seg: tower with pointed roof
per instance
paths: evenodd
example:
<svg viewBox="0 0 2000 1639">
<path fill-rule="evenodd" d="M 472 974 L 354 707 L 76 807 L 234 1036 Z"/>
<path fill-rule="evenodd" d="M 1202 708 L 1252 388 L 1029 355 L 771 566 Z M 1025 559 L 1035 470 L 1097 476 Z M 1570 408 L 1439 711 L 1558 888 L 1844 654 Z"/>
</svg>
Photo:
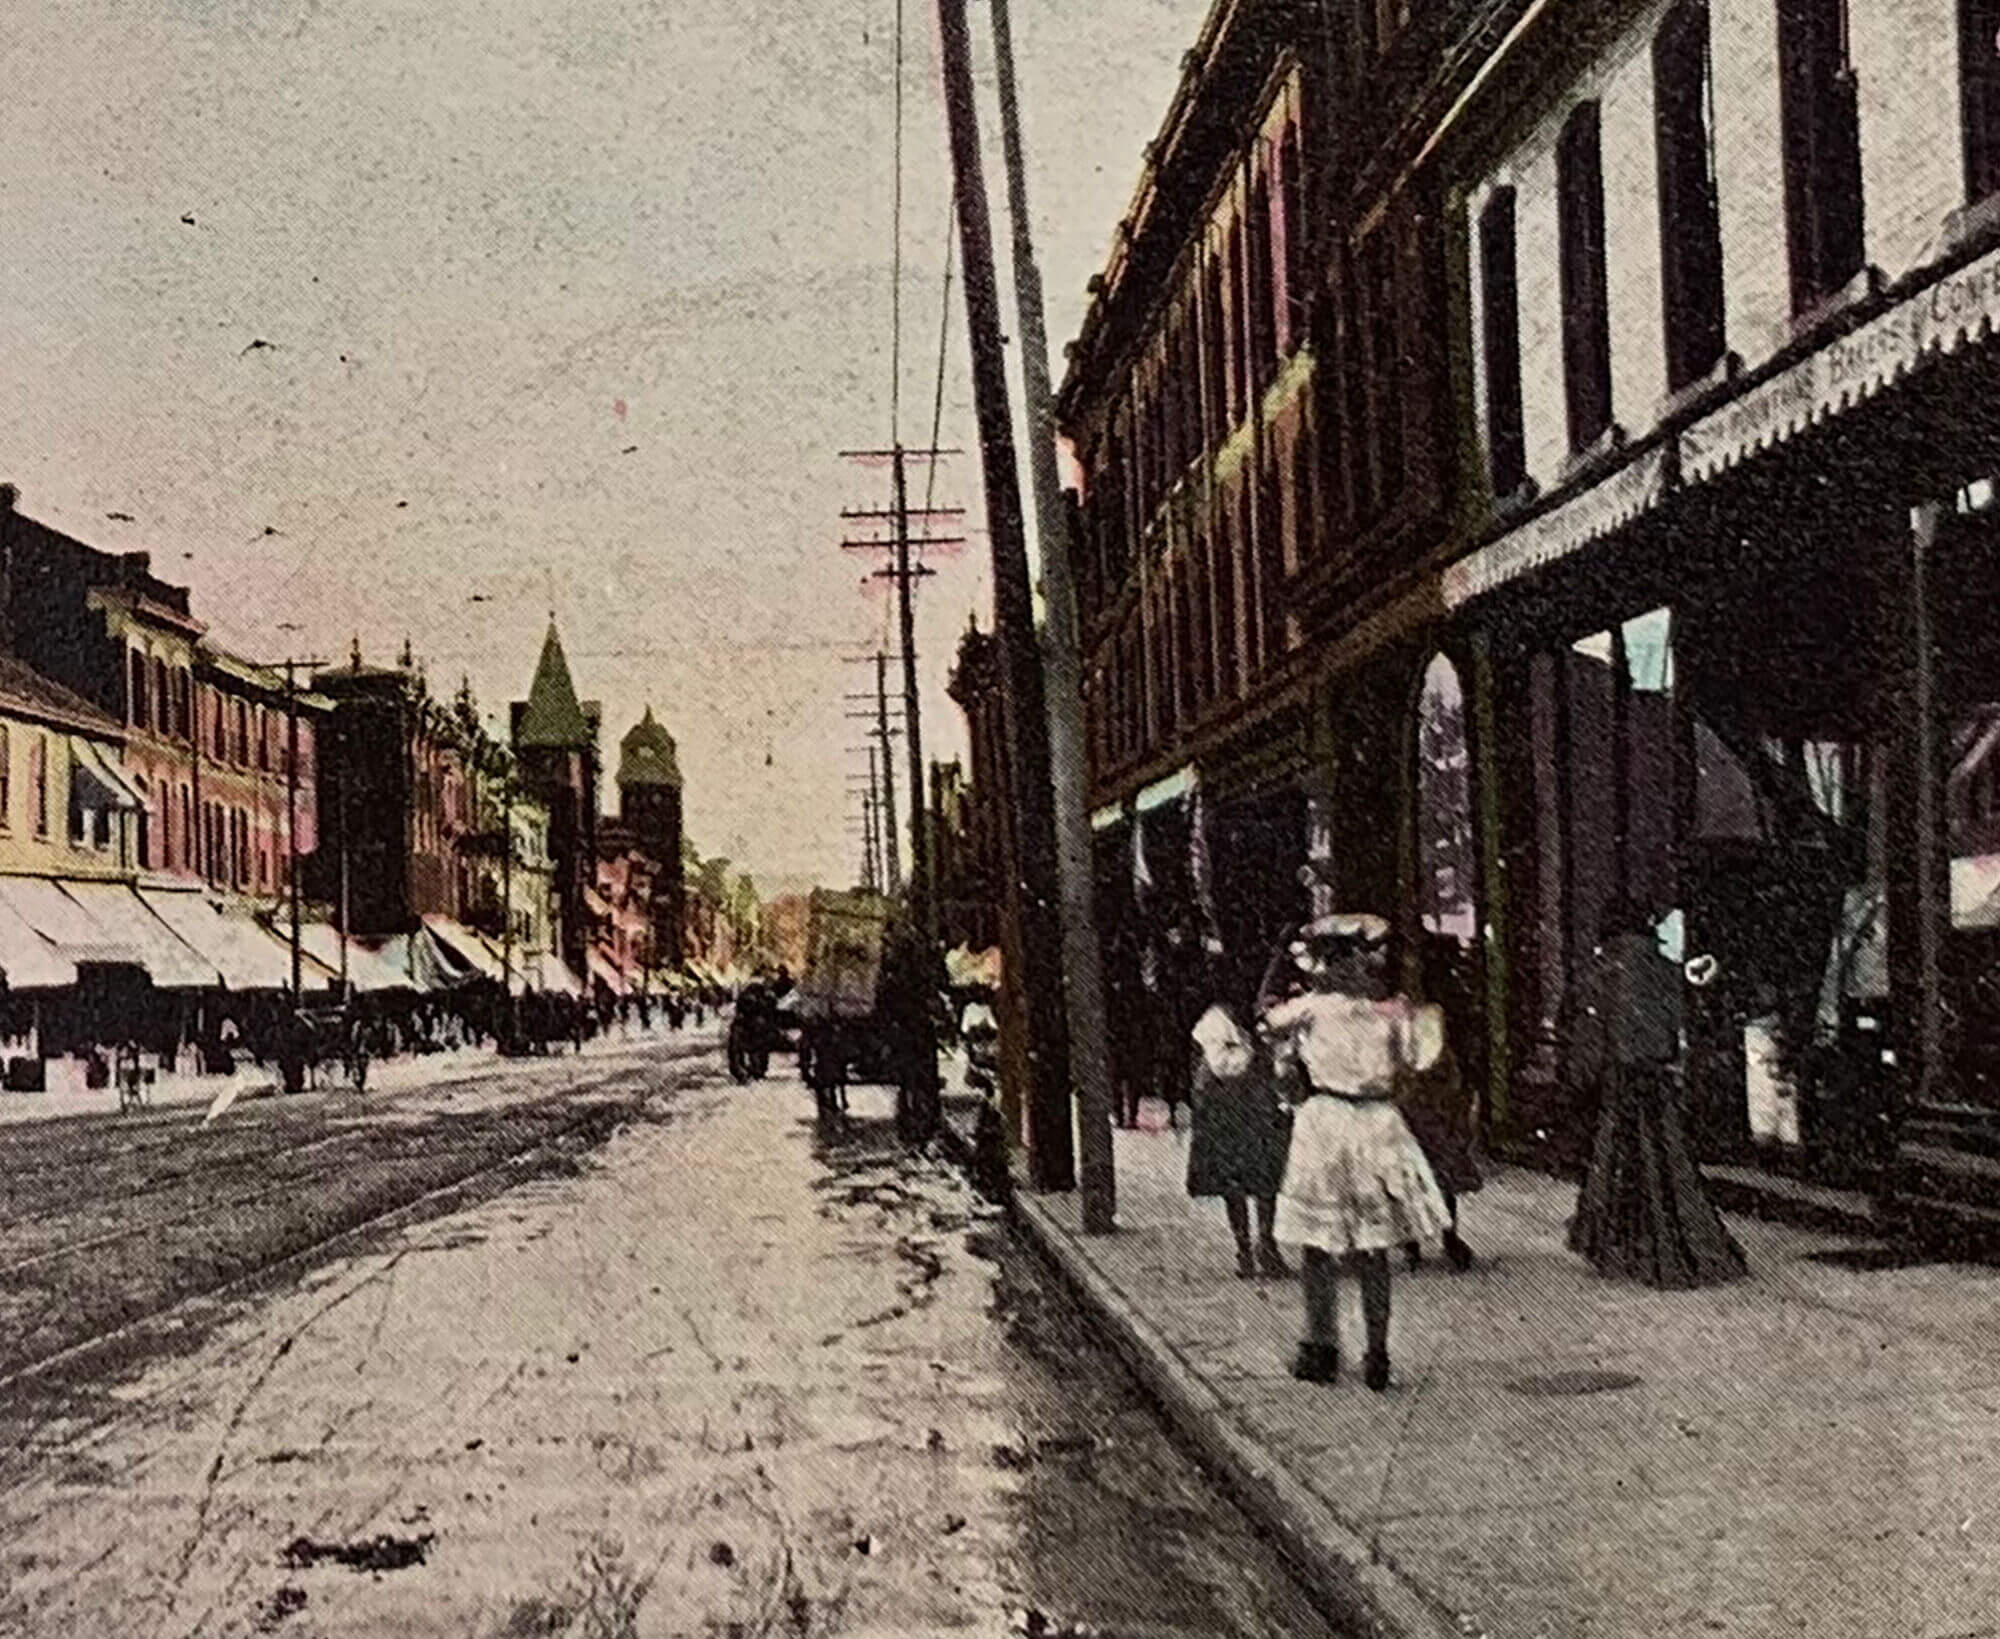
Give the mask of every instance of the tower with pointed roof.
<svg viewBox="0 0 2000 1639">
<path fill-rule="evenodd" d="M 552 616 L 528 697 L 510 706 L 511 736 L 522 783 L 549 810 L 549 850 L 554 867 L 561 954 L 576 973 L 584 974 L 591 937 L 590 912 L 586 897 L 594 876 L 600 788 L 599 733 L 601 710 L 595 702 L 579 701 L 555 622 Z"/>
<path fill-rule="evenodd" d="M 617 776 L 620 824 L 635 845 L 654 865 L 652 918 L 655 950 L 662 960 L 677 966 L 683 949 L 682 780 L 674 739 L 648 705 L 642 718 L 621 740 Z"/>
</svg>

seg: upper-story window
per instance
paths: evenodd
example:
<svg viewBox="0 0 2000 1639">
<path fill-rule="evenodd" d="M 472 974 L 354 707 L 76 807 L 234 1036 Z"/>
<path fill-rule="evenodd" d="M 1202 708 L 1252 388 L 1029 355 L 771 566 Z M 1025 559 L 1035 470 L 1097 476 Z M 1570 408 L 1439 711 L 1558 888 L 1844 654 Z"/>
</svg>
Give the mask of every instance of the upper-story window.
<svg viewBox="0 0 2000 1639">
<path fill-rule="evenodd" d="M 149 728 L 151 724 L 149 689 L 149 669 L 147 656 L 136 648 L 129 651 L 128 720 L 133 727 Z"/>
<path fill-rule="evenodd" d="M 249 728 L 249 716 L 247 704 L 239 699 L 234 702 L 233 731 L 233 741 L 234 761 L 239 765 L 248 766 L 250 759 Z"/>
<path fill-rule="evenodd" d="M 1282 240 L 1281 264 L 1284 277 L 1284 306 L 1281 345 L 1287 353 L 1296 351 L 1306 339 L 1309 304 L 1308 241 L 1302 144 L 1297 120 L 1286 122 L 1276 151 L 1280 185 L 1278 231 Z"/>
<path fill-rule="evenodd" d="M 2000 0 L 1959 0 L 1959 65 L 1967 198 L 1974 203 L 2000 191 Z"/>
<path fill-rule="evenodd" d="M 1268 384 L 1273 376 L 1278 353 L 1278 335 L 1275 310 L 1276 292 L 1272 210 L 1268 178 L 1260 173 L 1251 188 L 1249 200 L 1250 231 L 1247 299 L 1248 319 L 1245 338 L 1250 358 L 1253 393 Z"/>
<path fill-rule="evenodd" d="M 1514 189 L 1505 187 L 1494 190 L 1481 213 L 1478 232 L 1481 282 L 1481 323 L 1485 384 L 1485 417 L 1489 470 L 1494 496 L 1503 499 L 1517 493 L 1526 478 L 1526 465 L 1519 324 L 1518 272 Z"/>
<path fill-rule="evenodd" d="M 1588 101 L 1572 112 L 1558 139 L 1557 158 L 1560 296 L 1563 314 L 1563 350 L 1569 441 L 1572 451 L 1588 450 L 1612 425 L 1612 396 L 1599 107 Z"/>
<path fill-rule="evenodd" d="M 1223 343 L 1224 333 L 1222 260 L 1211 254 L 1205 259 L 1200 320 L 1207 441 L 1211 447 L 1219 446 L 1227 436 L 1230 426 L 1228 411 L 1227 361 Z"/>
<path fill-rule="evenodd" d="M 1806 312 L 1846 286 L 1863 267 L 1863 209 L 1856 78 L 1849 57 L 1847 0 L 1777 0 L 1780 88 L 1791 299 L 1794 314 Z"/>
<path fill-rule="evenodd" d="M 174 675 L 174 689 L 176 704 L 175 721 L 177 734 L 192 743 L 197 737 L 197 726 L 194 715 L 192 677 L 187 667 L 176 668 Z"/>
<path fill-rule="evenodd" d="M 11 829 L 11 749 L 9 728 L 4 724 L 0 724 L 0 831 Z"/>
<path fill-rule="evenodd" d="M 1722 356 L 1724 341 L 1722 257 L 1716 173 L 1708 0 L 1681 0 L 1668 15 L 1654 41 L 1653 53 L 1666 356 L 1669 391 L 1679 391 L 1712 372 Z"/>
<path fill-rule="evenodd" d="M 163 659 L 154 659 L 151 669 L 151 692 L 158 730 L 163 736 L 174 733 L 173 703 L 167 667 Z"/>
<path fill-rule="evenodd" d="M 1225 307 L 1227 321 L 1223 327 L 1223 342 L 1227 371 L 1228 406 L 1227 425 L 1232 429 L 1241 422 L 1247 410 L 1250 393 L 1248 361 L 1245 355 L 1243 316 L 1245 269 L 1242 223 L 1240 219 L 1231 223 L 1228 236 Z"/>
<path fill-rule="evenodd" d="M 1363 401 L 1367 438 L 1357 441 L 1355 457 L 1363 475 L 1355 487 L 1370 518 L 1387 509 L 1401 492 L 1405 475 L 1403 425 L 1405 376 L 1401 329 L 1403 315 L 1400 300 L 1397 245 L 1393 224 L 1383 224 L 1361 247 L 1359 266 L 1361 281 L 1362 347 L 1366 378 Z"/>
<path fill-rule="evenodd" d="M 45 839 L 50 833 L 49 746 L 48 735 L 38 734 L 30 745 L 30 797 L 34 834 Z"/>
</svg>

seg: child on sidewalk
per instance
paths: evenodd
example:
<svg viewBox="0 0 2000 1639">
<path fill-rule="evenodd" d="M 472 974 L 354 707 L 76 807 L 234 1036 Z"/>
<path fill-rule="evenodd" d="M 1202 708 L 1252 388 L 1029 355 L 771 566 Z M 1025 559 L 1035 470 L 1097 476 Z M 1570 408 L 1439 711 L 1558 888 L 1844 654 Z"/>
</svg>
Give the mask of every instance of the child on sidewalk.
<svg viewBox="0 0 2000 1639">
<path fill-rule="evenodd" d="M 1389 996 L 1385 960 L 1388 926 L 1375 916 L 1337 916 L 1311 923 L 1293 945 L 1294 959 L 1309 983 L 1305 993 L 1272 1007 L 1263 1021 L 1279 1055 L 1295 1057 L 1305 1074 L 1306 1095 L 1296 1115 L 1276 1215 L 1276 1239 L 1301 1249 L 1306 1331 L 1292 1369 L 1300 1380 L 1331 1383 L 1338 1377 L 1337 1260 L 1352 1261 L 1360 1278 L 1366 1336 L 1365 1382 L 1379 1393 L 1389 1385 L 1390 1249 L 1443 1235 L 1450 1218 L 1434 1174 L 1392 1097 L 1398 1070 L 1419 1067 L 1410 1006 Z"/>
</svg>

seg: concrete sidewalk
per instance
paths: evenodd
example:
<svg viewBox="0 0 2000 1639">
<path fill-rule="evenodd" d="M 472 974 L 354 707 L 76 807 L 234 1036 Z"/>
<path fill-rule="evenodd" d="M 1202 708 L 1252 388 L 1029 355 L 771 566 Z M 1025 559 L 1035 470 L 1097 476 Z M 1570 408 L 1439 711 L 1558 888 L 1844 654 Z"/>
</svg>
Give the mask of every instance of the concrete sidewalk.
<svg viewBox="0 0 2000 1639">
<path fill-rule="evenodd" d="M 1356 1381 L 1361 1319 L 1351 1281 L 1341 1294 L 1350 1374 L 1335 1388 L 1295 1384 L 1286 1371 L 1301 1320 L 1297 1282 L 1241 1282 L 1219 1205 L 1185 1196 L 1186 1132 L 1119 1132 L 1119 1233 L 1084 1239 L 1075 1195 L 1021 1197 L 1019 1221 L 1083 1292 L 1169 1415 L 1359 1632 L 1489 1634 L 1507 1639 L 1848 1633 L 1958 1639 L 2000 1632 L 2000 1274 L 1977 1266 L 1908 1264 L 1875 1243 L 1732 1218 L 1753 1265 L 1752 1279 L 1728 1288 L 1669 1294 L 1598 1278 L 1563 1246 L 1575 1189 L 1535 1173 L 1500 1169 L 1464 1206 L 1463 1230 L 1483 1257 L 1475 1271 L 1455 1276 L 1434 1253 L 1420 1273 L 1396 1275 L 1392 1391 L 1375 1396 Z"/>
</svg>

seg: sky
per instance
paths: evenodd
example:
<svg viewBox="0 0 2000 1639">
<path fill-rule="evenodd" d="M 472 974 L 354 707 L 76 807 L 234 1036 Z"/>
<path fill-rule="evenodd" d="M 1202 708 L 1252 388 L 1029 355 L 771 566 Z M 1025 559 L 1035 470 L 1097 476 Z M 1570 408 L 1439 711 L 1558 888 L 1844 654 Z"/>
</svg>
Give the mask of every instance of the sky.
<svg viewBox="0 0 2000 1639">
<path fill-rule="evenodd" d="M 852 881 L 859 861 L 846 776 L 865 771 L 850 694 L 868 690 L 891 607 L 863 557 L 840 550 L 842 508 L 886 506 L 888 476 L 840 455 L 890 440 L 895 0 L 14 0 L 0 19 L 0 230 L 0 467 L 27 513 L 107 550 L 151 552 L 156 573 L 189 586 L 216 639 L 252 657 L 392 658 L 407 638 L 441 694 L 467 677 L 497 726 L 527 687 L 552 612 L 582 696 L 604 702 L 607 746 L 651 703 L 679 741 L 691 838 L 772 881 Z M 1015 0 L 1014 20 L 1037 240 L 1059 363 L 1204 13 L 1206 0 Z M 918 447 L 931 435 L 949 193 L 932 6 L 905 0 L 904 259 L 900 437 Z M 969 507 L 966 548 L 936 557 L 918 598 L 925 752 L 962 755 L 965 729 L 943 688 L 957 638 L 975 612 L 988 625 L 988 578 L 962 299 L 952 287 L 940 442 L 966 453 L 939 466 L 934 500 Z M 974 2 L 996 240 L 1007 242 L 984 5 Z"/>
</svg>

